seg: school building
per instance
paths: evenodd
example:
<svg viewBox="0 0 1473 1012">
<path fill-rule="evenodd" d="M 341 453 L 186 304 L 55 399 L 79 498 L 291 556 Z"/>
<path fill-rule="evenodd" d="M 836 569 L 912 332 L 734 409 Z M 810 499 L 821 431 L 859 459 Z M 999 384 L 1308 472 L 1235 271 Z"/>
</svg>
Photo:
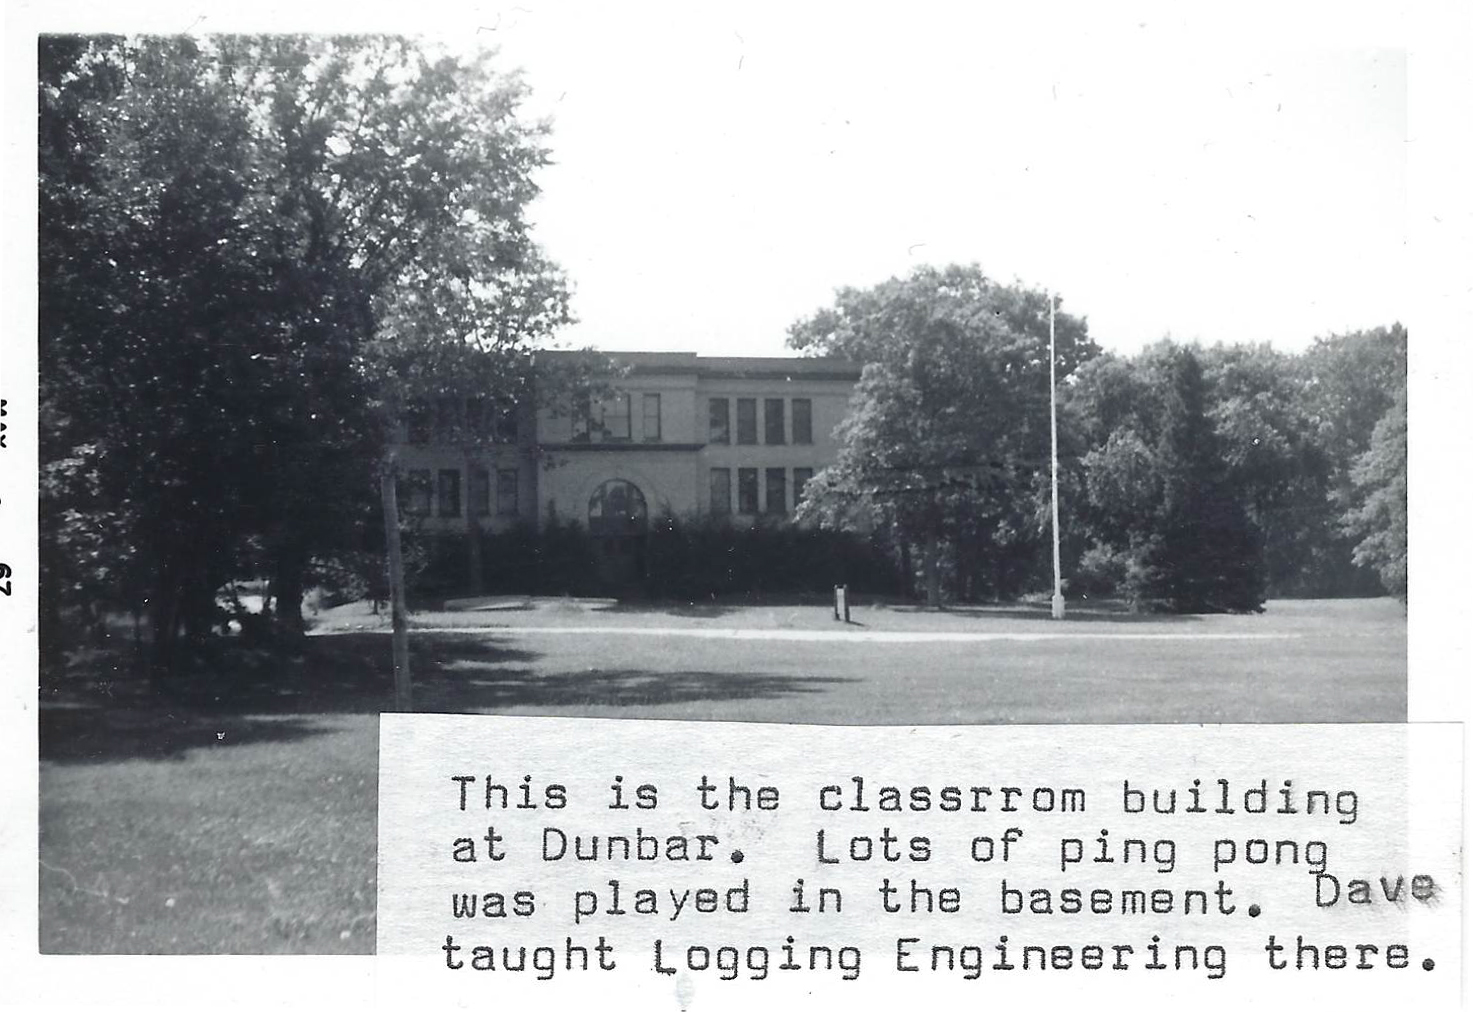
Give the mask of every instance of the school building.
<svg viewBox="0 0 1473 1012">
<path fill-rule="evenodd" d="M 404 480 L 401 508 L 428 532 L 496 531 L 520 523 L 544 525 L 553 519 L 578 522 L 599 540 L 606 576 L 635 575 L 641 566 L 642 542 L 652 517 L 664 514 L 725 518 L 738 523 L 792 514 L 808 478 L 837 459 L 834 430 L 844 416 L 861 368 L 839 359 L 706 357 L 692 353 L 608 353 L 620 371 L 608 384 L 612 391 L 595 403 L 518 405 L 497 412 L 476 402 L 443 404 L 408 427 L 398 455 Z M 453 433 L 475 433 L 477 438 L 456 438 Z"/>
</svg>

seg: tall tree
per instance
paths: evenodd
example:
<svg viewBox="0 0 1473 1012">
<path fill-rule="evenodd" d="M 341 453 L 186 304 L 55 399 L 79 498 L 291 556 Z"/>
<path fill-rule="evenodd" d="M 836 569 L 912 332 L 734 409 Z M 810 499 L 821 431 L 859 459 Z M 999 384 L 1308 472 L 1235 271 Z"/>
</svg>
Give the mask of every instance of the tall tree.
<svg viewBox="0 0 1473 1012">
<path fill-rule="evenodd" d="M 1375 427 L 1369 448 L 1358 459 L 1352 471 L 1352 479 L 1361 497 L 1359 503 L 1346 514 L 1345 525 L 1350 534 L 1359 539 L 1354 551 L 1355 563 L 1375 570 L 1388 593 L 1406 598 L 1408 578 L 1407 419 L 1407 397 L 1404 389 Z"/>
<path fill-rule="evenodd" d="M 1086 568 L 1104 572 L 1132 600 L 1180 611 L 1257 611 L 1265 598 L 1266 576 L 1261 534 L 1249 518 L 1209 409 L 1209 389 L 1197 351 L 1166 342 L 1149 349 L 1132 362 L 1102 361 L 1083 371 L 1071 400 L 1094 411 L 1095 445 L 1083 459 L 1090 510 L 1086 516 L 1096 543 L 1086 557 Z"/>
<path fill-rule="evenodd" d="M 1355 557 L 1356 537 L 1342 526 L 1341 518 L 1362 502 L 1353 471 L 1358 461 L 1370 448 L 1377 424 L 1406 392 L 1408 332 L 1400 323 L 1318 338 L 1299 360 L 1301 399 L 1315 432 L 1315 440 L 1328 460 L 1329 478 L 1326 504 L 1315 514 L 1323 526 L 1313 540 L 1314 552 L 1310 564 L 1310 589 L 1316 593 L 1349 594 L 1374 594 L 1383 588 L 1373 568 L 1360 564 Z"/>
<path fill-rule="evenodd" d="M 975 266 L 925 267 L 868 289 L 841 289 L 832 306 L 794 325 L 789 344 L 804 352 L 843 356 L 864 365 L 848 417 L 837 432 L 842 443 L 837 464 L 810 487 L 804 511 L 833 523 L 863 521 L 887 526 L 901 545 L 919 552 L 927 603 L 940 604 L 945 573 L 964 591 L 985 585 L 995 593 L 1017 590 L 1017 555 L 1026 556 L 1046 533 L 1038 511 L 1039 477 L 1048 467 L 1048 298 L 1043 292 L 998 284 Z M 1097 351 L 1082 320 L 1060 313 L 1057 321 L 1059 374 L 1063 378 Z"/>
<path fill-rule="evenodd" d="M 149 600 L 156 653 L 164 664 L 176 630 L 207 624 L 216 588 L 238 570 L 249 545 L 259 545 L 271 570 L 278 611 L 289 626 L 299 626 L 303 575 L 311 555 L 334 549 L 351 518 L 371 508 L 373 474 L 393 438 L 398 404 L 424 390 L 519 376 L 530 348 L 567 317 L 566 287 L 529 238 L 524 211 L 536 191 L 532 175 L 546 161 L 545 127 L 517 117 L 523 86 L 493 70 L 488 58 L 458 59 L 400 38 L 233 37 L 41 39 L 41 274 L 42 398 L 49 421 L 42 448 L 57 499 L 45 503 L 58 571 L 71 528 L 101 527 L 118 534 L 117 563 L 91 562 L 91 572 L 128 573 L 124 597 Z"/>
<path fill-rule="evenodd" d="M 1198 351 L 1208 392 L 1209 414 L 1227 469 L 1227 480 L 1263 537 L 1270 594 L 1278 596 L 1321 594 L 1334 589 L 1323 578 L 1323 558 L 1339 538 L 1336 515 L 1327 499 L 1332 488 L 1333 464 L 1309 413 L 1301 359 L 1265 345 L 1220 345 Z"/>
</svg>

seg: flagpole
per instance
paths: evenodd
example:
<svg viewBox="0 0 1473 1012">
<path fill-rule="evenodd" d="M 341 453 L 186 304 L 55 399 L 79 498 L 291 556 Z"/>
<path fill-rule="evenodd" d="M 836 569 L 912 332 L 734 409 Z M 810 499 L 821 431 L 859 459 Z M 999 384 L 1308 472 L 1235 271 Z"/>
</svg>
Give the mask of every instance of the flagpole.
<svg viewBox="0 0 1473 1012">
<path fill-rule="evenodd" d="M 1052 601 L 1052 619 L 1063 619 L 1065 611 L 1061 574 L 1058 484 L 1058 459 L 1055 346 L 1055 321 L 1054 298 L 1051 291 L 1047 293 L 1049 298 L 1050 402 L 1051 474 L 1052 547 L 1054 579 Z"/>
</svg>

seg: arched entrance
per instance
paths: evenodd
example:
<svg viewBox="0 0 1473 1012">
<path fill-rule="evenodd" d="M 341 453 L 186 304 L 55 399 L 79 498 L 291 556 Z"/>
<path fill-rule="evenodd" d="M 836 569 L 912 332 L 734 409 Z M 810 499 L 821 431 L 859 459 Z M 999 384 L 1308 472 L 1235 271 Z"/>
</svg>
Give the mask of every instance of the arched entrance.
<svg viewBox="0 0 1473 1012">
<path fill-rule="evenodd" d="M 645 544 L 648 527 L 648 516 L 645 498 L 636 485 L 625 480 L 614 479 L 605 482 L 596 489 L 589 500 L 588 527 L 596 545 L 600 577 L 604 585 L 616 589 L 630 589 L 643 578 L 645 565 Z"/>
</svg>

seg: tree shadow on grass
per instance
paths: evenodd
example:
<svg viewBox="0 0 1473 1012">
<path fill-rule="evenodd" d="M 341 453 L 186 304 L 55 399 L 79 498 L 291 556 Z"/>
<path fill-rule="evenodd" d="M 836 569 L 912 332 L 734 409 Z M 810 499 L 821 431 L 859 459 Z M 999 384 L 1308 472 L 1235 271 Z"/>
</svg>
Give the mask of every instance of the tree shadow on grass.
<svg viewBox="0 0 1473 1012">
<path fill-rule="evenodd" d="M 394 706 L 391 638 L 378 632 L 312 636 L 297 658 L 246 651 L 221 653 L 213 663 L 161 686 L 121 674 L 122 666 L 95 659 L 44 679 L 40 702 L 40 759 L 58 762 L 93 762 L 177 758 L 194 749 L 293 741 L 340 730 L 328 716 L 377 714 Z M 854 679 L 776 675 L 759 672 L 661 671 L 627 668 L 544 672 L 536 668 L 540 653 L 512 647 L 492 635 L 420 631 L 410 636 L 415 709 L 434 712 L 495 712 L 520 707 L 628 707 L 779 698 L 819 692 Z"/>
<path fill-rule="evenodd" d="M 740 606 L 706 602 L 637 601 L 632 600 L 610 605 L 597 606 L 590 609 L 601 614 L 613 615 L 622 614 L 662 614 L 685 618 L 708 619 L 718 618 L 742 610 Z"/>
<path fill-rule="evenodd" d="M 484 677 L 470 672 L 463 680 L 419 686 L 415 689 L 416 709 L 438 712 L 455 712 L 467 709 L 490 712 L 517 707 L 643 707 L 690 703 L 782 698 L 820 692 L 855 679 L 836 677 L 799 677 L 761 673 L 701 671 L 655 672 L 634 668 L 541 674 L 528 670 L 520 671 L 488 672 Z"/>
<path fill-rule="evenodd" d="M 1142 623 L 1171 624 L 1201 622 L 1203 615 L 1162 612 L 1132 611 L 1125 607 L 1103 604 L 1086 606 L 1071 604 L 1066 607 L 1065 623 L 1080 623 L 1137 624 Z M 891 606 L 887 609 L 899 613 L 947 615 L 983 620 L 990 619 L 1017 619 L 1043 621 L 1053 621 L 1050 604 L 1029 605 L 1017 604 L 1013 605 L 950 605 L 939 611 L 929 611 L 922 606 Z"/>
<path fill-rule="evenodd" d="M 191 750 L 254 744 L 297 741 L 333 730 L 310 717 L 285 717 L 193 712 L 177 707 L 169 709 L 131 705 L 124 707 L 49 707 L 43 704 L 39 718 L 39 754 L 42 761 L 65 763 L 99 763 L 141 759 L 161 760 L 182 758 Z"/>
</svg>

